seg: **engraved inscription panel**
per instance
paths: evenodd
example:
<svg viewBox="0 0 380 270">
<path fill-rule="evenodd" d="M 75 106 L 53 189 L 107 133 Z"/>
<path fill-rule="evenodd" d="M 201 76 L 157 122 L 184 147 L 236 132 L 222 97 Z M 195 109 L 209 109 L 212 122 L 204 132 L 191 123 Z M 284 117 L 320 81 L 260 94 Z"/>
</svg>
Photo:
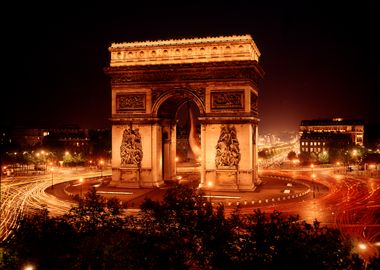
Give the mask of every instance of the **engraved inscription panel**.
<svg viewBox="0 0 380 270">
<path fill-rule="evenodd" d="M 146 94 L 144 93 L 132 94 L 126 94 L 122 93 L 124 94 L 117 94 L 116 97 L 116 112 L 123 113 L 121 112 L 141 111 L 145 111 L 146 109 Z"/>
<path fill-rule="evenodd" d="M 229 92 L 213 91 L 211 93 L 211 109 L 214 110 L 221 110 L 225 109 L 232 110 L 240 110 L 244 109 L 244 91 L 242 90 L 240 91 L 227 91 Z"/>
</svg>

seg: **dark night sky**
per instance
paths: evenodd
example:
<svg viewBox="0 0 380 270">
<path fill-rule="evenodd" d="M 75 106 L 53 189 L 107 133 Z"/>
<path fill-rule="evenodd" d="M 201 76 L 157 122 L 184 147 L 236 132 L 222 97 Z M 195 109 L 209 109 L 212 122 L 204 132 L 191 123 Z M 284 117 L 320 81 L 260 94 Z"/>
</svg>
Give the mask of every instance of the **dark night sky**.
<svg viewBox="0 0 380 270">
<path fill-rule="evenodd" d="M 379 121 L 380 111 L 379 98 L 374 97 L 380 91 L 379 70 L 380 52 L 380 6 L 377 1 L 234 1 L 186 1 L 174 3 L 138 1 L 133 4 L 129 1 L 79 1 L 51 1 L 47 4 L 40 4 L 30 1 L 26 5 L 19 2 L 2 7 L 3 13 L 8 15 L 2 23 L 3 71 L 0 125 L 47 125 L 76 124 L 84 128 L 110 127 L 111 95 L 109 80 L 103 72 L 103 68 L 109 65 L 109 55 L 108 48 L 112 42 L 119 42 L 241 34 L 251 34 L 262 53 L 260 63 L 266 74 L 260 86 L 259 108 L 261 133 L 296 130 L 302 119 L 333 117 L 357 118 L 367 121 Z"/>
</svg>

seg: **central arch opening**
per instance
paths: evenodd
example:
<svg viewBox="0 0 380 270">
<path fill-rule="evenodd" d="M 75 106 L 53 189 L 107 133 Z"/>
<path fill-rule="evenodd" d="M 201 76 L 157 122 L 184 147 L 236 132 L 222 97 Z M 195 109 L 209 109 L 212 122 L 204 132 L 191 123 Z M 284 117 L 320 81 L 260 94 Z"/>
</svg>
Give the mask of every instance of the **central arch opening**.
<svg viewBox="0 0 380 270">
<path fill-rule="evenodd" d="M 161 119 L 162 133 L 162 168 L 164 181 L 187 182 L 197 185 L 200 180 L 201 150 L 201 130 L 198 118 L 201 114 L 198 106 L 191 95 L 182 94 L 176 93 L 165 100 L 159 107 L 157 115 Z"/>
<path fill-rule="evenodd" d="M 194 102 L 190 101 L 186 101 L 178 108 L 175 119 L 177 124 L 176 129 L 176 153 L 177 169 L 181 167 L 189 167 L 198 166 L 200 162 L 201 153 L 200 136 L 200 124 L 198 120 L 199 115 L 199 111 Z"/>
</svg>

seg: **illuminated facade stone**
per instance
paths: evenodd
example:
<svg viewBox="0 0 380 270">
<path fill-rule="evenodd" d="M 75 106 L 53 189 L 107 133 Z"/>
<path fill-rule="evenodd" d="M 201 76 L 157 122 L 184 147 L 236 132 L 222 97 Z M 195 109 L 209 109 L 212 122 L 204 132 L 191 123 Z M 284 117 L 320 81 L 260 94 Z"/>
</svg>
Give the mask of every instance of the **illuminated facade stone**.
<svg viewBox="0 0 380 270">
<path fill-rule="evenodd" d="M 200 124 L 200 149 L 193 152 L 199 154 L 199 167 L 200 187 L 206 188 L 210 182 L 215 190 L 253 190 L 258 181 L 257 165 L 258 89 L 258 85 L 264 73 L 258 63 L 260 53 L 250 35 L 123 43 L 113 43 L 109 49 L 111 56 L 110 66 L 104 69 L 111 79 L 112 95 L 112 184 L 117 186 L 136 187 L 154 187 L 161 186 L 165 180 L 172 180 L 177 178 L 176 158 L 177 154 L 177 113 L 180 107 L 187 102 L 193 103 L 198 112 L 197 120 Z M 128 139 L 122 140 L 126 132 L 135 134 L 138 130 L 138 138 L 134 146 L 128 145 Z M 126 163 L 126 153 L 136 153 L 138 162 Z M 189 145 L 193 143 L 189 138 Z"/>
</svg>

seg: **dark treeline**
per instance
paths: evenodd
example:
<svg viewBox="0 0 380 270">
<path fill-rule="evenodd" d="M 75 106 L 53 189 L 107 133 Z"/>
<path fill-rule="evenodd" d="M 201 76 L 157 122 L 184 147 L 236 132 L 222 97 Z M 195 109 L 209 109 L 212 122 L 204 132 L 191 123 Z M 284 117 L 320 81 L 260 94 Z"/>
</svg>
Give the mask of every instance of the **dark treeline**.
<svg viewBox="0 0 380 270">
<path fill-rule="evenodd" d="M 276 211 L 266 214 L 257 209 L 248 215 L 241 215 L 238 208 L 232 215 L 226 217 L 223 206 L 212 207 L 206 199 L 194 189 L 180 186 L 168 190 L 163 201 L 158 202 L 147 199 L 143 204 L 139 215 L 126 215 L 117 198 L 106 201 L 104 197 L 97 195 L 95 189 L 87 193 L 84 199 L 78 198 L 78 205 L 65 215 L 57 217 L 51 217 L 46 209 L 39 210 L 36 214 L 21 219 L 13 236 L 1 245 L 0 269 L 22 269 L 27 265 L 34 265 L 35 269 L 215 269 L 379 269 L 379 258 L 374 258 L 368 265 L 353 251 L 352 242 L 338 230 L 322 226 L 317 220 L 312 224 L 302 221 L 296 216 L 286 216 Z"/>
</svg>

